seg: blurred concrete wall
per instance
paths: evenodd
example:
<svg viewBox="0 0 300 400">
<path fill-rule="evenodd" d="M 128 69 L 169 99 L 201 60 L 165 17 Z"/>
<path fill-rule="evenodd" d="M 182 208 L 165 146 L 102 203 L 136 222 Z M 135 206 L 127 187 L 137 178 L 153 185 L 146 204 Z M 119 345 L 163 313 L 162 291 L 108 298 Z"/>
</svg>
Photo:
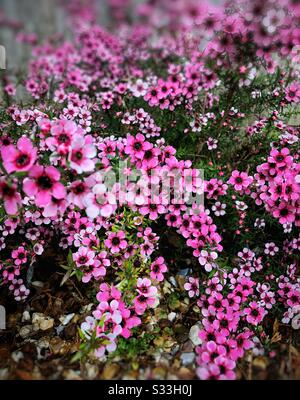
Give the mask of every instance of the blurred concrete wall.
<svg viewBox="0 0 300 400">
<path fill-rule="evenodd" d="M 35 32 L 41 37 L 58 32 L 63 34 L 65 30 L 64 17 L 64 13 L 61 7 L 56 7 L 56 0 L 0 0 L 0 8 L 4 13 L 6 17 L 12 20 L 19 21 L 24 25 L 26 32 Z M 26 48 L 22 45 L 16 43 L 15 38 L 16 32 L 10 29 L 2 29 L 0 35 L 0 44 L 4 45 L 6 49 L 7 63 L 7 68 L 18 67 L 26 55 Z"/>
<path fill-rule="evenodd" d="M 59 4 L 59 0 L 0 0 L 0 10 L 3 10 L 6 16 L 13 20 L 18 20 L 24 24 L 26 32 L 35 32 L 41 38 L 50 34 L 59 33 L 66 35 L 67 31 L 65 20 L 65 16 L 63 8 Z M 19 68 L 29 55 L 25 45 L 16 44 L 13 31 L 8 29 L 0 30 L 0 44 L 5 46 L 7 55 L 6 60 L 7 64 L 7 68 Z M 104 25 L 108 23 L 108 19 L 107 0 L 96 0 L 97 8 L 97 18 Z M 210 0 L 215 3 L 219 3 L 223 0 Z M 143 0 L 133 0 L 137 4 Z"/>
</svg>

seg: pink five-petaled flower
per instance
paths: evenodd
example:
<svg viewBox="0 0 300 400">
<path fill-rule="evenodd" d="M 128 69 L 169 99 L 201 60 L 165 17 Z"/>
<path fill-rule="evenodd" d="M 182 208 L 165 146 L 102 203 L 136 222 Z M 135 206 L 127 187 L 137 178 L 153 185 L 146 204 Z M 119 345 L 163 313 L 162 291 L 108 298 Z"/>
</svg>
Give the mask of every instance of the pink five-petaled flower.
<svg viewBox="0 0 300 400">
<path fill-rule="evenodd" d="M 246 330 L 238 335 L 236 338 L 236 349 L 238 357 L 242 357 L 244 353 L 245 350 L 249 350 L 252 346 L 253 348 L 253 342 L 250 340 L 252 335 L 252 332 Z"/>
<path fill-rule="evenodd" d="M 72 144 L 69 156 L 70 166 L 73 169 L 79 174 L 84 172 L 88 172 L 93 171 L 95 167 L 95 163 L 92 159 L 96 156 L 96 149 L 91 140 L 91 137 L 85 137 L 78 135 L 76 135 L 72 143 Z"/>
<path fill-rule="evenodd" d="M 86 247 L 83 246 L 79 248 L 79 250 L 75 253 L 73 255 L 73 259 L 78 267 L 83 266 L 90 266 L 94 264 L 95 252 Z"/>
<path fill-rule="evenodd" d="M 111 232 L 108 237 L 104 242 L 105 246 L 110 249 L 111 253 L 116 254 L 114 253 L 118 253 L 126 248 L 128 243 L 127 242 L 125 238 L 125 233 L 122 231 L 116 232 L 118 233 Z"/>
<path fill-rule="evenodd" d="M 13 281 L 17 275 L 18 276 L 19 276 L 21 272 L 20 270 L 20 266 L 19 266 L 15 264 L 8 264 L 5 268 L 2 273 L 2 278 L 4 282 L 7 281 Z"/>
<path fill-rule="evenodd" d="M 264 308 L 259 306 L 257 302 L 252 301 L 251 303 L 250 301 L 249 307 L 248 307 L 244 309 L 244 313 L 246 317 L 247 322 L 253 325 L 257 326 L 263 319 L 265 315 L 265 311 Z"/>
<path fill-rule="evenodd" d="M 200 255 L 198 259 L 200 264 L 204 267 L 207 272 L 213 271 L 212 270 L 215 266 L 214 260 L 217 259 L 218 255 L 217 253 L 213 251 L 210 253 L 209 253 L 205 250 L 201 250 L 201 251 Z"/>
<path fill-rule="evenodd" d="M 149 278 L 138 278 L 137 283 L 137 290 L 140 294 L 145 296 L 146 297 L 150 297 L 156 295 L 157 291 L 157 288 L 153 286 Z"/>
<path fill-rule="evenodd" d="M 102 333 L 97 335 L 97 339 L 98 338 L 100 343 L 102 343 L 99 348 L 96 349 L 94 353 L 95 357 L 96 357 L 100 358 L 104 356 L 105 352 L 106 352 L 110 353 L 115 351 L 117 347 L 117 345 L 115 341 L 116 340 L 116 336 L 115 335 L 111 333 L 107 334 Z"/>
<path fill-rule="evenodd" d="M 12 256 L 15 265 L 20 266 L 21 264 L 25 264 L 27 261 L 27 250 L 23 247 L 25 246 L 19 246 L 18 248 L 12 251 Z"/>
<path fill-rule="evenodd" d="M 104 301 L 100 303 L 96 310 L 93 312 L 93 316 L 99 320 L 103 319 L 104 325 L 98 327 L 98 332 L 102 332 L 111 333 L 116 336 L 122 332 L 121 321 L 122 323 L 122 314 L 119 308 L 119 302 L 115 299 L 109 302 Z"/>
<path fill-rule="evenodd" d="M 249 176 L 248 175 L 246 172 L 240 172 L 236 170 L 234 170 L 228 182 L 229 183 L 233 185 L 235 190 L 240 191 L 247 188 L 253 181 L 253 178 Z"/>
<path fill-rule="evenodd" d="M 139 317 L 135 316 L 130 316 L 131 314 L 129 310 L 126 310 L 129 312 L 124 315 L 124 310 L 122 314 L 123 320 L 123 327 L 121 335 L 125 338 L 129 338 L 131 335 L 131 329 L 141 324 L 141 320 Z"/>
<path fill-rule="evenodd" d="M 206 364 L 197 368 L 196 372 L 198 376 L 201 380 L 217 380 L 219 379 L 220 371 L 217 365 L 212 363 L 207 365 Z"/>
<path fill-rule="evenodd" d="M 215 358 L 219 356 L 223 356 L 226 355 L 226 350 L 224 346 L 222 345 L 217 345 L 214 341 L 210 341 L 206 343 L 205 347 L 206 347 L 202 354 L 201 355 L 202 362 L 208 363 L 213 362 L 214 362 Z"/>
<path fill-rule="evenodd" d="M 199 296 L 199 279 L 197 278 L 189 277 L 189 282 L 186 282 L 184 285 L 184 289 L 188 291 L 188 294 L 190 298 L 192 298 L 196 296 Z"/>
<path fill-rule="evenodd" d="M 136 158 L 138 159 L 142 159 L 144 155 L 145 151 L 146 151 L 152 148 L 152 144 L 151 143 L 146 141 L 144 135 L 138 133 L 135 137 L 131 135 L 127 135 L 127 143 L 125 149 L 125 153 L 129 155 L 134 159 Z"/>
<path fill-rule="evenodd" d="M 82 282 L 86 283 L 90 281 L 93 277 L 97 280 L 98 280 L 106 275 L 106 268 L 104 267 L 110 266 L 110 261 L 107 257 L 107 253 L 106 251 L 102 251 L 98 254 L 97 254 L 95 258 L 93 263 L 88 265 L 84 264 L 83 271 L 84 275 L 82 278 Z"/>
<path fill-rule="evenodd" d="M 149 307 L 154 307 L 156 300 L 156 298 L 154 297 L 147 297 L 141 294 L 135 298 L 134 303 L 135 311 L 137 315 L 143 315 L 148 306 Z"/>
<path fill-rule="evenodd" d="M 55 150 L 61 154 L 67 154 L 71 145 L 73 137 L 76 135 L 83 135 L 84 133 L 80 127 L 78 127 L 74 121 L 64 120 L 57 120 L 50 123 L 51 133 L 52 136 L 48 137 L 45 142 L 49 148 L 53 151 Z"/>
<path fill-rule="evenodd" d="M 165 265 L 165 261 L 163 257 L 159 257 L 151 264 L 150 269 L 151 270 L 150 275 L 151 278 L 156 280 L 160 282 L 163 281 L 164 277 L 164 275 L 163 275 L 167 270 L 167 266 Z"/>
<path fill-rule="evenodd" d="M 228 358 L 226 357 L 220 356 L 216 358 L 215 363 L 218 367 L 220 372 L 219 379 L 222 380 L 234 380 L 236 375 L 234 371 L 233 371 L 236 366 L 236 363 Z"/>
<path fill-rule="evenodd" d="M 138 315 L 142 315 L 148 307 L 154 307 L 156 300 L 157 288 L 153 286 L 152 285 L 150 279 L 146 278 L 138 278 L 137 283 L 137 290 L 139 294 L 136 298 L 135 297 L 134 304 L 135 310 Z"/>
<path fill-rule="evenodd" d="M 300 101 L 300 85 L 298 82 L 294 82 L 287 88 L 286 89 L 286 94 L 285 98 L 290 102 L 295 103 Z"/>
<path fill-rule="evenodd" d="M 58 200 L 65 198 L 66 194 L 64 185 L 59 182 L 60 178 L 60 173 L 55 167 L 49 166 L 45 167 L 38 165 L 33 166 L 29 173 L 29 177 L 24 179 L 23 185 L 23 189 L 26 194 L 30 197 L 34 197 L 36 205 L 39 207 L 43 207 L 48 205 L 51 201 L 52 196 L 53 197 Z"/>
<path fill-rule="evenodd" d="M 22 204 L 21 203 L 21 196 L 18 192 L 17 190 L 17 186 L 14 184 L 8 184 L 5 180 L 0 178 L 0 199 L 2 199 L 4 203 L 4 207 L 7 214 L 13 215 L 17 214 L 18 210 L 18 205 Z"/>
<path fill-rule="evenodd" d="M 1 154 L 3 161 L 4 167 L 8 173 L 29 171 L 35 163 L 37 156 L 37 149 L 33 147 L 32 143 L 29 138 L 25 137 L 21 137 L 17 143 L 17 147 L 10 145 L 5 147 L 1 149 Z"/>
</svg>

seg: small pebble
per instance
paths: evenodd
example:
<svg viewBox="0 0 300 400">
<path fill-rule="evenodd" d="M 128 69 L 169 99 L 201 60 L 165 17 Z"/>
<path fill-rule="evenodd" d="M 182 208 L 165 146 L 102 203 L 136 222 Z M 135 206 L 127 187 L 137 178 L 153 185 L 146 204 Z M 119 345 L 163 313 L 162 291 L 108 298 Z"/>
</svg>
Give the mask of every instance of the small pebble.
<svg viewBox="0 0 300 400">
<path fill-rule="evenodd" d="M 17 363 L 24 357 L 24 354 L 20 351 L 16 351 L 12 353 L 11 356 L 13 360 Z"/>
<path fill-rule="evenodd" d="M 168 320 L 171 322 L 173 322 L 175 319 L 177 315 L 175 312 L 172 312 L 168 314 Z"/>
<path fill-rule="evenodd" d="M 198 324 L 192 326 L 189 333 L 189 337 L 193 344 L 196 346 L 201 344 L 201 339 L 199 337 L 199 331 L 200 329 Z"/>
<path fill-rule="evenodd" d="M 22 317 L 22 322 L 29 322 L 31 319 L 30 313 L 28 311 L 24 311 Z"/>
<path fill-rule="evenodd" d="M 194 352 L 190 352 L 188 353 L 182 353 L 180 357 L 181 362 L 183 366 L 185 366 L 189 365 L 193 363 L 195 359 L 195 354 Z"/>
<path fill-rule="evenodd" d="M 20 329 L 19 333 L 22 338 L 26 338 L 27 337 L 33 332 L 33 326 L 31 325 L 26 325 L 24 326 Z"/>
<path fill-rule="evenodd" d="M 65 326 L 66 325 L 72 320 L 75 314 L 76 313 L 70 313 L 72 314 L 65 315 L 59 318 L 59 320 L 62 324 L 63 325 Z"/>
</svg>

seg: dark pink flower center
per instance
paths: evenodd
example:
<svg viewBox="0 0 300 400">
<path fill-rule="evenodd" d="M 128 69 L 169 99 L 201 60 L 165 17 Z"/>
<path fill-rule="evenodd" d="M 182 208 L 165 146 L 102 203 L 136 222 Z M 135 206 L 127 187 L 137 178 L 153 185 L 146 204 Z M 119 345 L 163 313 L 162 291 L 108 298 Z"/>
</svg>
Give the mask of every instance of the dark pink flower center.
<svg viewBox="0 0 300 400">
<path fill-rule="evenodd" d="M 43 189 L 51 189 L 53 185 L 53 183 L 50 177 L 46 175 L 42 175 L 38 178 L 37 182 L 38 186 Z"/>
<path fill-rule="evenodd" d="M 83 183 L 81 183 L 77 185 L 73 188 L 73 192 L 78 195 L 79 194 L 83 193 L 85 191 L 85 187 Z"/>
<path fill-rule="evenodd" d="M 20 154 L 17 158 L 15 162 L 18 167 L 23 167 L 27 166 L 30 162 L 30 159 L 28 155 L 23 153 L 24 154 Z"/>
<path fill-rule="evenodd" d="M 112 240 L 112 244 L 115 246 L 119 245 L 120 241 L 121 240 L 117 237 L 114 237 Z"/>
<path fill-rule="evenodd" d="M 64 134 L 60 134 L 58 138 L 58 142 L 61 143 L 66 144 L 64 143 L 69 143 L 70 141 L 70 139 L 68 135 Z"/>
</svg>

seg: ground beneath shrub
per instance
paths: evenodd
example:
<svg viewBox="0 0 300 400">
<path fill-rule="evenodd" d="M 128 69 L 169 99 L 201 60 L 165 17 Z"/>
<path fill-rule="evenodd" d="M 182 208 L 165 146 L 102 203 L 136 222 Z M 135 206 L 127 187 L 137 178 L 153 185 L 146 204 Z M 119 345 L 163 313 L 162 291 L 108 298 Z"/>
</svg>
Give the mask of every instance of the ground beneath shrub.
<svg viewBox="0 0 300 400">
<path fill-rule="evenodd" d="M 159 306 L 146 321 L 144 332 L 137 337 L 121 343 L 121 350 L 106 360 L 100 361 L 91 357 L 84 361 L 70 362 L 73 356 L 78 350 L 80 342 L 78 328 L 93 306 L 92 300 L 94 294 L 85 292 L 88 287 L 71 278 L 61 287 L 64 271 L 53 267 L 55 261 L 50 257 L 42 262 L 46 265 L 35 273 L 32 285 L 32 294 L 26 303 L 16 304 L 5 290 L 0 290 L 0 303 L 7 308 L 7 329 L 0 332 L 0 379 L 38 380 L 43 379 L 51 380 L 56 379 L 76 380 L 89 379 L 195 379 L 195 360 L 194 349 L 197 342 L 197 324 L 199 308 L 184 297 L 182 287 L 185 278 L 181 275 L 169 276 L 163 287 L 164 297 L 170 299 Z M 242 379 L 300 379 L 300 338 L 299 331 L 293 331 L 283 325 L 269 321 L 270 327 L 265 331 L 270 331 L 269 338 L 271 345 L 276 348 L 276 355 L 272 358 L 265 356 L 249 356 L 238 366 L 238 377 Z"/>
</svg>

